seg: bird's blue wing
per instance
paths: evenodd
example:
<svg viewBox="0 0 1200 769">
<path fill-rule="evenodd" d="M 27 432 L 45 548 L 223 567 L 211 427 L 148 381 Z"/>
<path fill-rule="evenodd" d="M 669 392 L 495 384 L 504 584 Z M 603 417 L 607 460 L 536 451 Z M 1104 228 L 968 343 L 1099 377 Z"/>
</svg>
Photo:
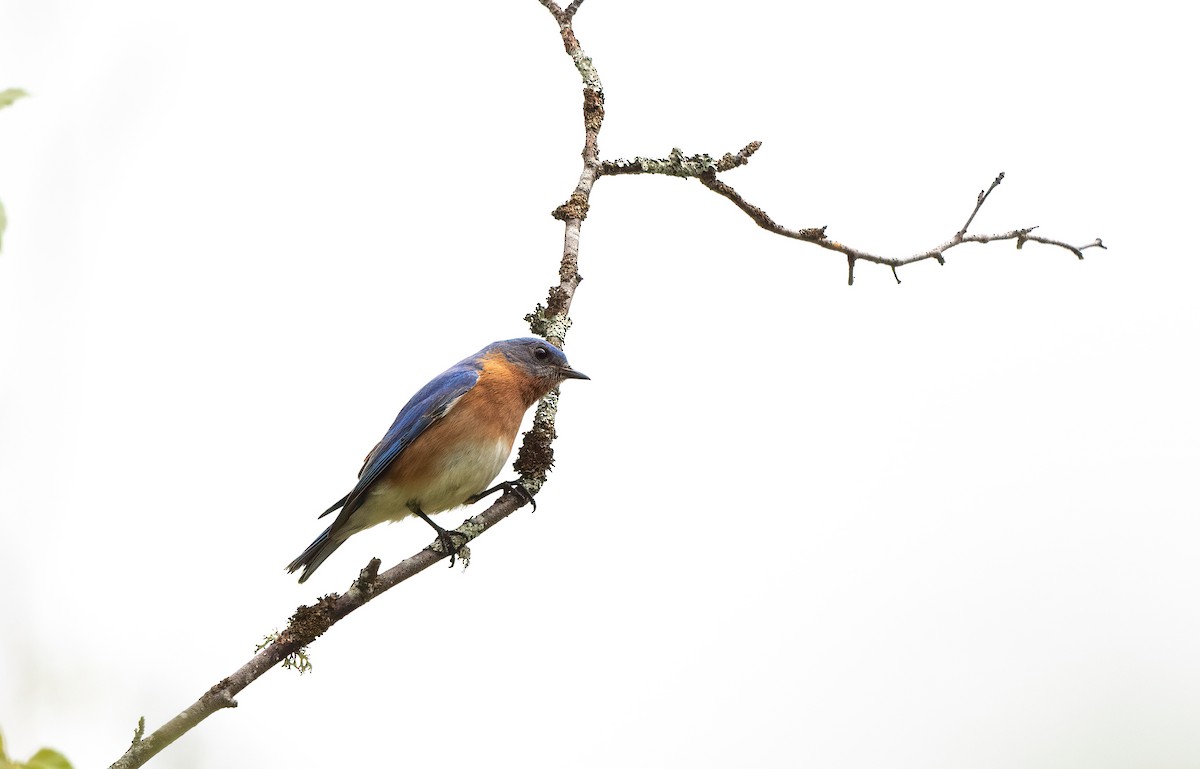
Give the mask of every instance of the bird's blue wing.
<svg viewBox="0 0 1200 769">
<path fill-rule="evenodd" d="M 371 486 L 414 440 L 447 412 L 459 398 L 473 387 L 478 379 L 480 371 L 478 365 L 465 361 L 440 374 L 418 391 L 402 409 L 381 441 L 366 458 L 357 484 L 349 494 L 322 514 L 321 518 L 339 508 L 344 508 L 338 522 L 349 516 L 361 503 L 364 494 Z"/>
</svg>

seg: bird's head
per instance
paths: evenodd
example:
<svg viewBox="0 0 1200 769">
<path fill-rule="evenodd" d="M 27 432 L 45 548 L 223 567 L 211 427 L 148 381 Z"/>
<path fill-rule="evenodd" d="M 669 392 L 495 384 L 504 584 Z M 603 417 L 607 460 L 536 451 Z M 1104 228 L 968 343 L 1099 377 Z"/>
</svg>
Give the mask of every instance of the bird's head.
<svg viewBox="0 0 1200 769">
<path fill-rule="evenodd" d="M 512 364 L 518 367 L 527 375 L 543 383 L 547 391 L 566 379 L 590 379 L 587 375 L 572 368 L 563 352 L 556 346 L 540 338 L 520 338 L 493 343 L 485 352 L 500 353 Z"/>
</svg>

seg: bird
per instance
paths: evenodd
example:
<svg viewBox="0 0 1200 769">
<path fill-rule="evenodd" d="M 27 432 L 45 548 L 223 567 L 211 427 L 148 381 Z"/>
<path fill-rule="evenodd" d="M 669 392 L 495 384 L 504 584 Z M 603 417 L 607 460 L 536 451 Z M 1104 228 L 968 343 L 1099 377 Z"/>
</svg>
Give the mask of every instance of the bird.
<svg viewBox="0 0 1200 769">
<path fill-rule="evenodd" d="M 487 488 L 504 467 L 527 409 L 566 379 L 591 379 L 571 367 L 561 349 L 540 338 L 518 338 L 494 342 L 441 373 L 418 391 L 401 410 L 382 439 L 367 456 L 352 490 L 318 517 L 341 510 L 334 521 L 286 568 L 289 573 L 304 569 L 298 581 L 303 584 L 324 561 L 352 535 L 386 521 L 398 521 L 415 514 L 435 529 L 446 550 L 455 553 L 446 530 L 431 520 L 429 515 L 460 507 L 500 489 L 516 487 L 513 482 Z"/>
</svg>

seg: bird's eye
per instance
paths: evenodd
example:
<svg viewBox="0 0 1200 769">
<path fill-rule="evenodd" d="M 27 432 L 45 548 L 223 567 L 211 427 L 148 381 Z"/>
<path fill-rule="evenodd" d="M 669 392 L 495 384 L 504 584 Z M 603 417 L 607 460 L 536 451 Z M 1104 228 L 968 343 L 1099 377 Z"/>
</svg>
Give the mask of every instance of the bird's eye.
<svg viewBox="0 0 1200 769">
<path fill-rule="evenodd" d="M 548 350 L 544 347 L 539 346 L 534 349 L 533 354 L 536 359 L 540 361 L 546 361 L 550 356 Z"/>
</svg>

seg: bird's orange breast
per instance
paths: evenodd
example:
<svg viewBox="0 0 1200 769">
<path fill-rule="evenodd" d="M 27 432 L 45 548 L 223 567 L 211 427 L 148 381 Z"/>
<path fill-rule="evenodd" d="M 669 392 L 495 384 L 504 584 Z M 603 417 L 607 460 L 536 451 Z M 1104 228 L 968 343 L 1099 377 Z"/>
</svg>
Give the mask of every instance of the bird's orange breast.
<svg viewBox="0 0 1200 769">
<path fill-rule="evenodd" d="M 525 411 L 544 394 L 537 379 L 525 374 L 501 355 L 484 358 L 477 383 L 459 398 L 440 420 L 434 423 L 405 448 L 382 477 L 383 485 L 406 490 L 413 500 L 436 509 L 447 509 L 464 503 L 467 498 L 485 489 L 499 473 L 510 453 Z"/>
</svg>

